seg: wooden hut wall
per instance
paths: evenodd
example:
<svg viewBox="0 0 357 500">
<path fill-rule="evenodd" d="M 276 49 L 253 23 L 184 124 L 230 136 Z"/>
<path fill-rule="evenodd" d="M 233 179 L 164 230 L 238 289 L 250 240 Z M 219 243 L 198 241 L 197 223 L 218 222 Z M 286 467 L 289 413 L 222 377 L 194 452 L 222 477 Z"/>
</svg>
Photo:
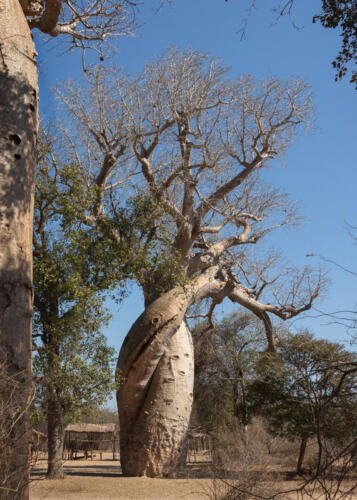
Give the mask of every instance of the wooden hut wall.
<svg viewBox="0 0 357 500">
<path fill-rule="evenodd" d="M 64 445 L 65 451 L 70 451 L 74 450 L 81 451 L 87 451 L 91 450 L 95 451 L 110 452 L 119 452 L 119 441 L 117 432 L 81 432 L 69 430 L 65 434 L 65 441 Z"/>
</svg>

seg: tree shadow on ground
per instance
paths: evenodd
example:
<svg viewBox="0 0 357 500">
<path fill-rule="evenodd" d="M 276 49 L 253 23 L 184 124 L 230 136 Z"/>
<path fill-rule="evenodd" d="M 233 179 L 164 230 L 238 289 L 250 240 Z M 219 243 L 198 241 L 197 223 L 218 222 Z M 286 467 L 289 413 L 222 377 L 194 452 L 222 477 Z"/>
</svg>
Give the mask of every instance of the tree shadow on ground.
<svg viewBox="0 0 357 500">
<path fill-rule="evenodd" d="M 174 479 L 217 479 L 234 480 L 239 479 L 241 471 L 227 471 L 223 469 L 214 468 L 211 463 L 203 462 L 188 463 L 182 470 L 176 472 Z M 72 477 L 89 477 L 112 478 L 117 478 L 124 477 L 121 468 L 119 464 L 111 465 L 107 463 L 91 465 L 78 465 L 74 463 L 66 463 L 64 467 L 65 475 Z M 258 480 L 263 473 L 266 481 L 299 481 L 304 477 L 299 475 L 294 471 L 266 471 L 266 469 L 249 471 L 252 480 L 254 475 Z M 32 470 L 31 475 L 33 479 L 39 479 L 46 475 L 46 467 L 40 467 Z M 327 479 L 333 480 L 337 478 L 338 474 L 330 474 Z M 349 480 L 357 479 L 357 475 L 347 477 Z"/>
</svg>

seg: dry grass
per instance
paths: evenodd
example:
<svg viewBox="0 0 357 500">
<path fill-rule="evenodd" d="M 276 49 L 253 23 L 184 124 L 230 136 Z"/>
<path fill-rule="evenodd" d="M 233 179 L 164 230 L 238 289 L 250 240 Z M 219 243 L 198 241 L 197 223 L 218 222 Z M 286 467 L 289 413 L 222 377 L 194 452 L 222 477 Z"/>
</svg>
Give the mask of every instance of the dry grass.
<svg viewBox="0 0 357 500">
<path fill-rule="evenodd" d="M 170 500 L 232 500 L 238 498 L 254 499 L 250 492 L 245 496 L 237 496 L 237 491 L 242 488 L 242 475 L 240 480 L 211 478 L 212 468 L 203 462 L 198 462 L 187 467 L 185 477 L 177 479 L 126 478 L 121 475 L 120 462 L 109 460 L 109 454 L 104 461 L 78 460 L 66 462 L 65 467 L 67 477 L 62 480 L 50 480 L 44 479 L 46 468 L 46 460 L 40 460 L 33 469 L 32 481 L 30 489 L 30 500 L 37 500 Z M 291 492 L 292 489 L 299 487 L 299 482 L 295 480 L 285 481 L 281 479 L 281 472 L 274 476 L 274 470 L 262 472 L 253 467 L 249 473 L 244 472 L 246 480 L 254 476 L 260 480 L 252 483 L 263 493 L 278 491 L 285 491 L 276 500 L 310 500 L 312 496 L 308 492 L 302 493 Z M 315 488 L 314 497 L 320 500 L 326 500 L 326 496 Z M 349 497 L 355 500 L 357 497 Z M 345 482 L 346 487 L 350 484 Z M 238 490 L 233 489 L 238 486 Z"/>
<path fill-rule="evenodd" d="M 304 461 L 305 472 L 301 475 L 296 474 L 296 465 L 299 449 L 299 443 L 285 440 L 269 435 L 258 419 L 244 431 L 238 426 L 218 430 L 213 439 L 214 448 L 212 453 L 213 461 L 214 480 L 210 486 L 209 496 L 210 500 L 306 500 L 351 500 L 357 498 L 357 494 L 351 491 L 356 489 L 356 474 L 350 466 L 351 460 L 344 466 L 341 460 L 333 462 L 332 466 L 324 470 L 316 476 L 316 461 L 318 453 L 316 442 L 311 441 L 307 448 Z"/>
</svg>

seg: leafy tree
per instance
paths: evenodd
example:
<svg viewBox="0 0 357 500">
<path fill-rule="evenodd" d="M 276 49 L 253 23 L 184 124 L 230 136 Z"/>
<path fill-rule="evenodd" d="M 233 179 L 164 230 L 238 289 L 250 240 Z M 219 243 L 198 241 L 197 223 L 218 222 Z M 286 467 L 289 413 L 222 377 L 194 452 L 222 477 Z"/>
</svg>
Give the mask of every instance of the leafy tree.
<svg viewBox="0 0 357 500">
<path fill-rule="evenodd" d="M 114 353 L 113 349 L 107 347 L 101 331 L 109 316 L 103 308 L 103 297 L 99 294 L 103 288 L 110 286 L 110 270 L 107 256 L 98 245 L 93 246 L 93 236 L 82 230 L 72 208 L 83 202 L 83 192 L 73 164 L 65 172 L 51 171 L 43 162 L 39 168 L 35 202 L 34 261 L 35 312 L 34 317 L 34 347 L 37 352 L 34 359 L 34 372 L 37 382 L 37 406 L 45 415 L 48 425 L 48 476 L 53 477 L 63 477 L 62 458 L 63 450 L 64 426 L 67 422 L 79 417 L 81 413 L 105 401 L 113 388 L 111 369 Z"/>
<path fill-rule="evenodd" d="M 123 164 L 135 177 L 136 188 L 145 192 L 159 209 L 152 232 L 137 240 L 141 250 L 152 241 L 151 265 L 138 270 L 136 277 L 144 292 L 146 309 L 134 324 L 123 345 L 118 362 L 118 371 L 123 381 L 118 392 L 121 430 L 121 456 L 123 471 L 130 475 L 167 475 L 175 470 L 186 434 L 191 410 L 193 386 L 193 353 L 191 336 L 184 319 L 190 305 L 207 299 L 210 314 L 216 304 L 227 298 L 251 311 L 263 321 L 270 350 L 274 350 L 270 313 L 286 320 L 309 308 L 324 284 L 323 275 L 286 268 L 272 277 L 271 256 L 261 263 L 249 254 L 248 249 L 273 230 L 296 222 L 295 210 L 286 197 L 260 178 L 260 171 L 287 150 L 300 126 L 308 125 L 311 118 L 311 99 L 306 85 L 299 81 L 281 82 L 272 78 L 260 84 L 249 76 L 232 81 L 225 77 L 226 69 L 220 62 L 201 53 L 191 51 L 181 52 L 173 49 L 146 66 L 140 75 L 131 77 L 102 68 L 88 77 L 88 89 L 79 89 L 72 85 L 61 91 L 62 101 L 76 125 L 67 132 L 72 144 L 77 142 L 76 151 L 67 151 L 80 161 L 83 169 L 97 184 L 98 201 L 91 219 L 100 223 L 111 219 L 113 200 L 119 200 L 120 179 L 117 174 Z M 121 236 L 112 225 L 113 242 Z M 126 195 L 130 192 L 130 183 L 126 183 Z"/>
<path fill-rule="evenodd" d="M 195 375 L 194 406 L 200 422 L 209 432 L 224 425 L 228 425 L 236 420 L 243 429 L 249 422 L 247 394 L 247 386 L 255 374 L 255 368 L 261 353 L 265 348 L 265 338 L 262 326 L 256 317 L 248 313 L 233 313 L 211 328 L 207 328 L 204 324 L 198 324 L 193 331 L 193 337 L 195 352 Z"/>
<path fill-rule="evenodd" d="M 96 185 L 88 187 L 79 168 L 74 163 L 62 165 L 56 162 L 48 135 L 42 147 L 37 177 L 34 225 L 34 283 L 35 289 L 34 348 L 37 352 L 34 359 L 34 370 L 37 382 L 36 408 L 45 415 L 48 425 L 48 477 L 63 477 L 62 458 L 65 423 L 78 419 L 103 403 L 114 388 L 112 369 L 114 350 L 107 346 L 101 330 L 110 317 L 103 306 L 104 292 L 113 291 L 118 299 L 123 295 L 124 285 L 136 261 L 128 258 L 128 253 L 123 245 L 111 252 L 111 236 L 105 223 L 94 225 L 88 224 L 88 217 L 97 200 Z M 142 197 L 130 202 L 127 209 L 117 210 L 115 220 L 111 222 L 121 233 L 131 248 L 135 245 L 136 232 L 144 225 L 149 228 L 148 219 L 149 207 Z M 140 256 L 136 255 L 137 260 L 141 266 Z"/>
<path fill-rule="evenodd" d="M 337 28 L 340 30 L 342 41 L 341 49 L 332 64 L 336 71 L 336 80 L 340 79 L 347 74 L 349 64 L 357 65 L 357 5 L 356 0 L 322 0 L 322 12 L 314 17 L 312 22 L 320 22 L 323 27 L 328 28 Z M 352 67 L 352 73 L 350 81 L 355 84 L 357 89 L 357 70 Z"/>
<path fill-rule="evenodd" d="M 331 460 L 331 453 L 328 453 L 329 442 L 346 443 L 352 437 L 356 423 L 356 386 L 355 373 L 357 372 L 355 356 L 343 349 L 341 345 L 322 340 L 316 340 L 309 332 L 290 335 L 279 343 L 276 353 L 266 354 L 258 363 L 258 376 L 248 387 L 248 397 L 252 412 L 259 412 L 267 421 L 271 433 L 293 440 L 300 439 L 301 445 L 296 469 L 301 473 L 307 441 L 311 438 L 315 438 L 319 447 L 318 471 Z"/>
<path fill-rule="evenodd" d="M 116 410 L 105 407 L 96 407 L 98 408 L 93 408 L 90 412 L 81 418 L 81 422 L 87 423 L 102 424 L 113 423 L 118 421 L 118 416 Z"/>
</svg>

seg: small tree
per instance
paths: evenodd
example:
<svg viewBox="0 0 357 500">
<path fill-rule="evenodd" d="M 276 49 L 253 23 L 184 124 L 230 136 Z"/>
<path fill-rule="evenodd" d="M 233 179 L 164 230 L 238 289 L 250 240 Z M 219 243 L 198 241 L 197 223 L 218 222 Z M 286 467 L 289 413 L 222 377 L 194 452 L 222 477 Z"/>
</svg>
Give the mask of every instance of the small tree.
<svg viewBox="0 0 357 500">
<path fill-rule="evenodd" d="M 347 444 L 352 436 L 356 425 L 356 412 L 357 406 L 355 381 L 356 365 L 355 357 L 340 345 L 323 340 L 314 339 L 310 333 L 306 332 L 296 335 L 290 335 L 279 343 L 276 354 L 267 354 L 259 361 L 257 378 L 249 386 L 248 395 L 252 411 L 260 413 L 267 421 L 270 432 L 290 440 L 299 439 L 301 444 L 296 470 L 301 473 L 307 441 L 311 438 L 316 439 L 319 451 L 318 456 L 317 472 L 322 472 L 327 463 L 331 465 L 340 457 L 338 452 L 333 460 L 329 448 L 331 442 Z"/>
<path fill-rule="evenodd" d="M 101 292 L 111 286 L 114 277 L 117 285 L 118 262 L 105 252 L 97 234 L 90 233 L 81 221 L 90 201 L 83 196 L 85 192 L 74 164 L 60 171 L 55 162 L 48 162 L 52 156 L 45 146 L 39 167 L 35 205 L 34 262 L 35 307 L 33 340 L 35 352 L 34 369 L 37 391 L 35 406 L 39 413 L 44 414 L 48 427 L 48 477 L 63 477 L 62 459 L 65 424 L 78 418 L 104 402 L 114 388 L 112 369 L 114 350 L 106 345 L 105 338 L 100 331 L 110 318 L 103 306 L 104 297 Z"/>
</svg>

